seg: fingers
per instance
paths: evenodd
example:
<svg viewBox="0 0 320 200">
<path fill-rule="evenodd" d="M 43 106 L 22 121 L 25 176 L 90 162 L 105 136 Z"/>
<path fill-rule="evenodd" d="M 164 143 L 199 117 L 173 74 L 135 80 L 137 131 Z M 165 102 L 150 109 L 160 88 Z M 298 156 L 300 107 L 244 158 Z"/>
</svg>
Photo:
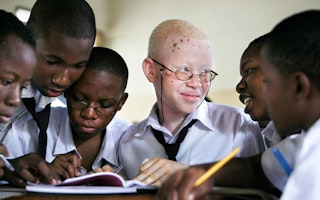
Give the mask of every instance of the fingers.
<svg viewBox="0 0 320 200">
<path fill-rule="evenodd" d="M 33 183 L 38 183 L 41 181 L 40 180 L 46 183 L 53 184 L 57 183 L 60 179 L 58 175 L 56 173 L 53 168 L 51 168 L 49 164 L 38 155 L 33 153 L 11 160 L 10 159 L 11 164 L 15 167 L 15 172 L 11 172 L 7 170 L 5 172 L 5 180 L 15 185 L 20 187 L 24 187 L 26 185 L 26 181 L 29 181 Z"/>
<path fill-rule="evenodd" d="M 44 177 L 40 179 L 42 180 L 41 181 L 45 183 L 52 184 L 56 184 L 60 182 L 60 178 L 56 172 L 53 167 L 43 160 L 42 160 L 38 162 L 38 169 L 40 177 Z"/>
<path fill-rule="evenodd" d="M 2 143 L 0 141 L 0 154 L 1 154 L 7 157 L 8 156 L 9 156 L 8 150 L 7 150 L 6 146 Z"/>
<path fill-rule="evenodd" d="M 163 158 L 154 158 L 150 160 L 141 165 L 140 170 L 140 174 L 136 177 L 134 179 L 145 183 L 149 185 L 156 185 L 156 186 L 160 185 L 172 174 L 179 170 L 184 169 L 188 167 L 188 165 L 181 163 L 180 163 Z"/>
<path fill-rule="evenodd" d="M 61 154 L 57 156 L 51 164 L 59 175 L 64 179 L 82 175 L 81 174 L 81 161 L 79 157 L 74 153 L 69 153 L 67 154 Z"/>
<path fill-rule="evenodd" d="M 17 173 L 9 171 L 9 170 L 4 169 L 4 174 L 3 179 L 7 181 L 11 184 L 17 187 L 24 187 L 28 184 L 26 182 L 27 180 L 22 179 Z"/>
<path fill-rule="evenodd" d="M 194 187 L 194 184 L 196 181 L 205 171 L 204 169 L 193 167 L 191 167 L 185 170 L 181 170 L 177 172 L 163 183 L 158 191 L 156 200 L 157 199 L 171 199 L 175 200 L 180 199 L 186 199 L 191 200 L 199 198 L 199 197 L 204 195 L 210 191 L 211 191 L 212 184 L 213 185 L 211 181 L 208 181 L 197 187 Z"/>
<path fill-rule="evenodd" d="M 168 175 L 170 175 L 170 170 L 167 170 L 170 162 L 172 162 L 168 160 L 163 158 L 154 158 L 150 160 L 141 165 L 140 170 L 140 174 L 133 179 L 143 182 L 148 185 L 160 185 L 163 181 L 167 179 Z"/>
</svg>

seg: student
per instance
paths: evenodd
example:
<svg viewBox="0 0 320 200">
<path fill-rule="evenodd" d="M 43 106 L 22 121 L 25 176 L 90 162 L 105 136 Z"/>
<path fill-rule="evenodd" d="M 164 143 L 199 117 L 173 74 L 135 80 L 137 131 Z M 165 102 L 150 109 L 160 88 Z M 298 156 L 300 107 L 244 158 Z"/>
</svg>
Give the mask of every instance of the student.
<svg viewBox="0 0 320 200">
<path fill-rule="evenodd" d="M 35 42 L 31 33 L 14 15 L 3 10 L 0 10 L 0 122 L 4 123 L 9 121 L 10 118 L 13 114 L 15 109 L 21 102 L 21 93 L 29 83 L 36 64 L 35 46 Z M 39 181 L 40 176 L 44 178 L 42 181 L 53 184 L 58 182 L 59 178 L 55 172 L 42 158 L 35 154 L 29 154 L 9 161 L 15 169 L 14 173 L 6 168 L 2 159 L 0 159 L 0 180 L 5 180 L 14 185 L 22 187 L 26 186 L 26 181 L 30 181 L 35 183 Z M 9 156 L 6 146 L 0 142 L 0 155 Z"/>
<path fill-rule="evenodd" d="M 73 83 L 79 78 L 84 70 L 94 43 L 96 33 L 95 24 L 95 20 L 93 12 L 91 8 L 85 0 L 37 0 L 32 9 L 30 17 L 27 23 L 27 27 L 31 30 L 35 37 L 36 41 L 36 45 L 37 65 L 34 72 L 30 86 L 23 93 L 23 99 L 32 98 L 28 100 L 36 102 L 32 109 L 32 103 L 26 103 L 27 101 L 23 100 L 24 102 L 16 111 L 12 119 L 1 132 L 5 138 L 1 140 L 6 144 L 6 139 L 11 136 L 6 137 L 9 131 L 14 132 L 20 132 L 21 130 L 15 128 L 15 123 L 22 123 L 33 117 L 31 113 L 35 112 L 37 116 L 42 111 L 43 115 L 37 122 L 37 127 L 48 119 L 50 111 L 50 103 L 54 101 Z M 45 154 L 43 149 L 37 150 L 44 158 Z M 46 131 L 46 126 L 44 125 L 39 132 L 42 133 Z M 39 134 L 44 140 L 46 135 Z M 45 141 L 42 146 L 46 146 Z"/>
<path fill-rule="evenodd" d="M 125 92 L 128 76 L 128 71 L 126 63 L 118 53 L 108 48 L 94 47 L 83 75 L 66 91 L 65 96 L 67 100 L 67 108 L 63 107 L 59 107 L 51 108 L 50 121 L 47 131 L 48 135 L 48 140 L 46 160 L 53 165 L 58 174 L 64 179 L 80 175 L 82 170 L 83 173 L 91 171 L 101 167 L 107 164 L 115 167 L 119 165 L 116 154 L 116 150 L 120 136 L 130 124 L 113 116 L 122 108 L 128 96 Z M 38 133 L 32 128 L 37 124 L 32 120 L 28 120 L 21 128 L 26 131 L 11 137 L 14 140 L 22 141 L 21 144 L 29 144 L 24 146 L 20 145 L 24 154 L 35 151 L 37 145 L 33 145 L 36 141 Z"/>
<path fill-rule="evenodd" d="M 261 53 L 261 65 L 266 85 L 265 96 L 268 110 L 278 132 L 283 138 L 298 129 L 302 130 L 301 136 L 303 139 L 299 145 L 294 148 L 295 152 L 293 152 L 295 165 L 282 194 L 281 199 L 288 199 L 292 200 L 297 199 L 318 199 L 319 193 L 320 181 L 319 167 L 316 161 L 320 154 L 320 149 L 318 143 L 319 139 L 320 121 L 320 73 L 319 67 L 320 59 L 320 10 L 310 10 L 295 14 L 287 18 L 278 24 L 271 32 L 268 39 L 263 46 Z M 263 174 L 260 167 L 254 166 L 248 169 L 241 167 L 239 162 L 245 163 L 247 159 L 232 159 L 226 166 L 215 174 L 213 178 L 196 188 L 192 187 L 195 181 L 204 171 L 210 165 L 204 166 L 192 167 L 187 170 L 178 172 L 165 183 L 159 193 L 158 199 L 194 199 L 210 190 L 213 182 L 217 185 L 222 184 L 229 186 L 233 186 L 235 182 L 242 178 L 250 181 L 254 183 L 259 180 L 259 175 Z M 233 178 L 228 180 L 228 176 Z M 281 145 L 284 141 L 278 144 Z M 249 187 L 253 185 L 248 184 Z"/>
<path fill-rule="evenodd" d="M 266 149 L 276 144 L 281 141 L 280 137 L 276 132 L 273 122 L 271 120 L 267 111 L 266 103 L 263 94 L 266 86 L 263 82 L 263 76 L 261 68 L 260 53 L 263 43 L 267 39 L 267 34 L 257 38 L 250 43 L 243 53 L 241 57 L 240 64 L 240 71 L 241 79 L 236 87 L 236 91 L 240 94 L 239 97 L 240 100 L 245 106 L 244 112 L 249 114 L 253 121 L 258 121 L 261 129 L 262 129 L 261 133 L 263 137 L 263 140 L 265 148 Z"/>
<path fill-rule="evenodd" d="M 212 69 L 212 52 L 211 45 L 205 34 L 189 22 L 182 20 L 168 20 L 159 24 L 152 33 L 149 42 L 148 56 L 143 62 L 143 70 L 149 82 L 154 84 L 157 100 L 148 118 L 137 124 L 132 125 L 121 138 L 118 152 L 120 162 L 126 163 L 125 172 L 129 179 L 134 178 L 147 184 L 159 185 L 169 176 L 177 170 L 185 168 L 189 165 L 211 162 L 222 158 L 235 147 L 242 147 L 239 156 L 248 156 L 256 154 L 263 150 L 259 126 L 239 109 L 233 107 L 211 103 L 204 100 L 209 90 L 212 81 L 217 74 Z M 188 132 L 180 147 L 176 147 L 176 155 L 168 150 L 176 141 L 183 140 L 177 138 L 182 135 L 181 130 Z M 161 145 L 161 135 L 165 142 L 170 144 Z M 166 153 L 164 146 L 169 146 Z M 159 142 L 156 137 L 160 137 Z"/>
</svg>

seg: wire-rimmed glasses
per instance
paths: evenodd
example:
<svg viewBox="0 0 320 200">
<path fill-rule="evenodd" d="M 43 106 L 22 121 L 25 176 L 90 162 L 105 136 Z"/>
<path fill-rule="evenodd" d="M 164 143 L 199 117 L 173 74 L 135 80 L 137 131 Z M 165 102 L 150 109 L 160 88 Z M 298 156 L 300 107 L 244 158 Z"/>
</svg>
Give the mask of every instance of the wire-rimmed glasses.
<svg viewBox="0 0 320 200">
<path fill-rule="evenodd" d="M 175 74 L 176 78 L 180 80 L 185 81 L 190 80 L 194 75 L 198 76 L 200 81 L 205 82 L 209 82 L 213 80 L 218 74 L 212 70 L 206 70 L 198 74 L 193 74 L 190 69 L 186 67 L 180 68 L 175 71 L 174 71 L 162 64 L 156 60 L 151 58 L 151 60 L 158 64 L 165 69 L 166 69 Z"/>
<path fill-rule="evenodd" d="M 118 102 L 111 105 L 110 104 L 106 105 L 93 106 L 88 104 L 88 102 L 83 100 L 79 100 L 75 97 L 67 93 L 66 95 L 68 106 L 70 106 L 73 108 L 80 109 L 78 110 L 83 110 L 89 107 L 93 108 L 99 117 L 100 116 L 109 116 L 110 114 L 113 115 L 115 114 L 119 104 Z"/>
</svg>

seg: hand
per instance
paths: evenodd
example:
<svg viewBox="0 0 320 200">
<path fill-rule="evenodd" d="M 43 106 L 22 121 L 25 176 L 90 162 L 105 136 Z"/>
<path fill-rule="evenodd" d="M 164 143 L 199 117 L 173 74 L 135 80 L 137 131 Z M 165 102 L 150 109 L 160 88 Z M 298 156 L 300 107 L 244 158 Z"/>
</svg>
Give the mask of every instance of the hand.
<svg viewBox="0 0 320 200">
<path fill-rule="evenodd" d="M 9 156 L 8 151 L 5 145 L 0 142 L 0 154 L 4 155 L 5 156 Z M 0 161 L 0 176 L 1 178 L 4 174 L 4 169 L 3 169 L 5 166 L 4 162 L 1 158 Z"/>
<path fill-rule="evenodd" d="M 89 174 L 103 172 L 111 172 L 115 173 L 115 169 L 116 171 L 119 167 L 119 165 L 116 169 L 115 166 L 111 166 L 107 164 L 105 165 L 104 166 L 100 168 L 96 168 L 94 171 L 90 171 Z M 116 173 L 121 176 L 123 179 L 127 180 L 127 177 L 119 171 L 119 172 Z"/>
<path fill-rule="evenodd" d="M 212 185 L 213 187 L 213 183 L 212 179 L 210 179 L 202 184 L 200 186 L 196 187 L 193 186 L 197 179 L 204 173 L 205 173 L 205 170 L 199 167 L 190 167 L 187 169 L 178 171 L 172 176 L 165 181 L 160 187 L 156 196 L 156 200 L 163 200 L 168 199 L 172 200 L 185 199 L 192 200 L 197 199 L 202 196 L 211 191 Z"/>
<path fill-rule="evenodd" d="M 108 165 L 104 165 L 104 166 L 100 168 L 96 168 L 93 172 L 96 173 L 101 172 L 114 172 L 114 168 L 110 166 L 107 164 Z M 89 172 L 89 173 L 93 173 L 91 172 Z"/>
<path fill-rule="evenodd" d="M 65 154 L 61 154 L 56 157 L 51 164 L 57 173 L 64 179 L 82 175 L 81 174 L 81 160 L 78 155 L 74 152 L 72 152 Z"/>
<path fill-rule="evenodd" d="M 145 183 L 149 185 L 153 185 L 158 186 L 162 184 L 165 180 L 175 172 L 179 170 L 184 169 L 188 167 L 188 165 L 163 158 L 154 158 L 142 164 L 140 168 L 140 174 L 134 178 L 134 179 Z"/>
<path fill-rule="evenodd" d="M 10 160 L 10 162 L 15 169 L 14 173 L 10 171 L 6 169 L 5 168 L 4 180 L 6 180 L 10 183 L 16 186 L 20 187 L 24 187 L 28 184 L 25 183 L 28 181 L 35 183 L 39 183 L 40 181 L 45 183 L 52 184 L 56 184 L 60 182 L 60 179 L 58 175 L 52 167 L 43 159 L 38 155 L 34 153 L 31 153 L 26 155 Z"/>
</svg>

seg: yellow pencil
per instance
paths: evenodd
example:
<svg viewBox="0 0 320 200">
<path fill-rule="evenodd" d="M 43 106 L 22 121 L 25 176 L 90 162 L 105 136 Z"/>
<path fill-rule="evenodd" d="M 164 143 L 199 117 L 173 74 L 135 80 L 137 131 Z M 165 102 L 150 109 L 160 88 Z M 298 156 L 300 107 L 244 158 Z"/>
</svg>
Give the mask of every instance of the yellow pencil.
<svg viewBox="0 0 320 200">
<path fill-rule="evenodd" d="M 215 164 L 205 173 L 195 182 L 194 187 L 196 187 L 200 185 L 210 178 L 210 177 L 220 169 L 237 154 L 240 150 L 240 148 L 238 147 L 236 148 L 224 158 Z"/>
</svg>

